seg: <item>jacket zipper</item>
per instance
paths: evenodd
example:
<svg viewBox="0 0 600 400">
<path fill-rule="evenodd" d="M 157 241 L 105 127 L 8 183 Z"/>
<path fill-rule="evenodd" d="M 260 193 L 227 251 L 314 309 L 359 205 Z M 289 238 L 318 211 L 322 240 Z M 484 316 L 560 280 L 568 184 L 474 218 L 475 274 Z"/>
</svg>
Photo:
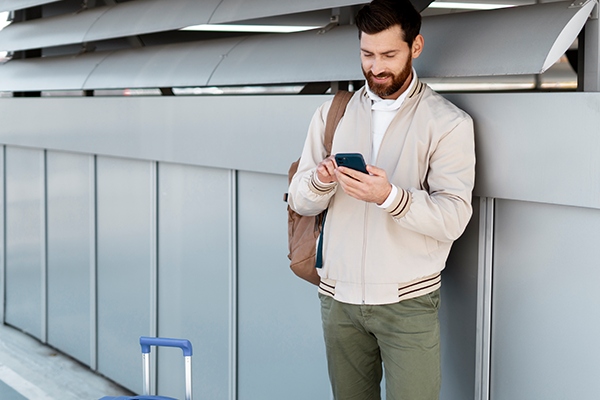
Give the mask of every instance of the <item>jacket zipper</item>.
<svg viewBox="0 0 600 400">
<path fill-rule="evenodd" d="M 366 281 L 365 277 L 366 271 L 366 257 L 367 241 L 368 239 L 367 236 L 368 208 L 369 204 L 365 202 L 365 218 L 363 236 L 362 262 L 361 263 L 361 278 L 362 300 L 362 304 L 364 305 L 366 301 Z"/>
</svg>

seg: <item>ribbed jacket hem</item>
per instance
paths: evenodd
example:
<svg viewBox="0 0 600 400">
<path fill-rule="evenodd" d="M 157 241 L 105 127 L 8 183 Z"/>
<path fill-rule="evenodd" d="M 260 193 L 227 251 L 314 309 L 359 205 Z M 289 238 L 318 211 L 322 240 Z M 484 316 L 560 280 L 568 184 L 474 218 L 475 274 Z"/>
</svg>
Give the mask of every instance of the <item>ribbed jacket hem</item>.
<svg viewBox="0 0 600 400">
<path fill-rule="evenodd" d="M 322 278 L 319 286 L 319 293 L 332 297 L 340 302 L 352 304 L 369 304 L 374 305 L 391 304 L 425 295 L 434 291 L 441 287 L 441 271 L 429 276 L 417 279 L 413 281 L 405 283 L 375 284 L 366 284 L 342 282 L 326 278 Z"/>
</svg>

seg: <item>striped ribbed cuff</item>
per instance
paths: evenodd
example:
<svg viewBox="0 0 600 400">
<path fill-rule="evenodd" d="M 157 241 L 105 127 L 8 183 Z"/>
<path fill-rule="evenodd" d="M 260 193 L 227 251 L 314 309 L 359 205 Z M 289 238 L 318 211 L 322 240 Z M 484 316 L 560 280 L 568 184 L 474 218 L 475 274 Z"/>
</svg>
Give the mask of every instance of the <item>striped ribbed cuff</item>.
<svg viewBox="0 0 600 400">
<path fill-rule="evenodd" d="M 412 195 L 409 191 L 399 188 L 395 199 L 392 202 L 385 210 L 390 213 L 392 217 L 398 219 L 403 217 L 409 210 L 412 199 Z"/>
<path fill-rule="evenodd" d="M 311 175 L 309 183 L 309 188 L 314 192 L 320 195 L 324 195 L 329 193 L 335 189 L 337 185 L 337 182 L 327 183 L 323 183 L 318 180 L 317 174 L 315 169 Z"/>
</svg>

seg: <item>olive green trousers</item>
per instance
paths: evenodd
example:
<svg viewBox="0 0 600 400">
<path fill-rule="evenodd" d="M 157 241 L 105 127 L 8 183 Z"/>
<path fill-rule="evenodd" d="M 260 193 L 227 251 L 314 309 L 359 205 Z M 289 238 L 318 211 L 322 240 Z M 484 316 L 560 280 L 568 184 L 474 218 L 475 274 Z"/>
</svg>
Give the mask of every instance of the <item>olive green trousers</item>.
<svg viewBox="0 0 600 400">
<path fill-rule="evenodd" d="M 438 312 L 441 294 L 437 290 L 429 294 L 390 305 L 352 305 L 339 302 L 328 296 L 320 294 L 322 319 L 326 348 L 329 376 L 335 400 L 380 400 L 381 382 L 384 372 L 386 400 L 438 400 L 441 383 L 440 358 L 440 340 Z"/>
</svg>

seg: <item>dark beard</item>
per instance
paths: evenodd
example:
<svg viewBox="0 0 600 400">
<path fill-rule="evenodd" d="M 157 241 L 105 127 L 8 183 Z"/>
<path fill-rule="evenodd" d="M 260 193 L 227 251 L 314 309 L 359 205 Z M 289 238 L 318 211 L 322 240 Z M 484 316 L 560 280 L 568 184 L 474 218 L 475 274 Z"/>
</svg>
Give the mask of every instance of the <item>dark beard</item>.
<svg viewBox="0 0 600 400">
<path fill-rule="evenodd" d="M 374 76 L 371 71 L 366 72 L 363 68 L 363 73 L 368 83 L 368 85 L 372 92 L 381 98 L 384 98 L 392 95 L 400 90 L 410 76 L 412 71 L 412 61 L 410 57 L 403 69 L 397 76 L 391 73 L 384 73 Z M 374 82 L 374 77 L 381 78 L 392 76 L 392 81 L 387 84 L 378 84 Z"/>
</svg>

